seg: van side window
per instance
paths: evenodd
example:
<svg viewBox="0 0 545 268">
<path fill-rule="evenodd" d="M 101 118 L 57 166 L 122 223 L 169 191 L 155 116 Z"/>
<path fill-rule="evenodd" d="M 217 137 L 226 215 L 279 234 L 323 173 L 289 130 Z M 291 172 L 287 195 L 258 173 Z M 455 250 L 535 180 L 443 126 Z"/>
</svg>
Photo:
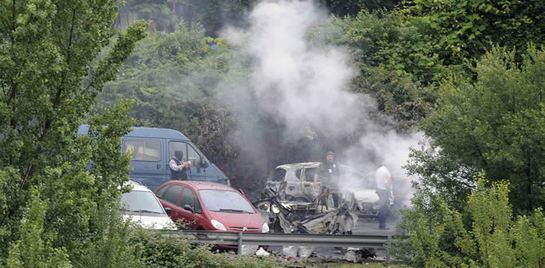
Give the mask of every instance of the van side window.
<svg viewBox="0 0 545 268">
<path fill-rule="evenodd" d="M 123 141 L 123 151 L 126 153 L 132 154 L 131 160 L 150 161 L 160 161 L 161 157 L 161 143 L 159 139 L 143 138 L 125 138 Z"/>
<path fill-rule="evenodd" d="M 187 160 L 191 162 L 194 167 L 200 167 L 201 163 L 201 158 L 199 154 L 197 152 L 192 146 L 188 144 L 187 149 L 188 149 L 187 154 Z"/>
<path fill-rule="evenodd" d="M 180 160 L 185 161 L 186 161 L 187 157 L 186 148 L 186 143 L 182 142 L 176 142 L 172 141 L 170 142 L 169 143 L 169 159 L 172 159 L 174 156 L 175 151 L 182 151 L 184 156 L 183 159 Z"/>
</svg>

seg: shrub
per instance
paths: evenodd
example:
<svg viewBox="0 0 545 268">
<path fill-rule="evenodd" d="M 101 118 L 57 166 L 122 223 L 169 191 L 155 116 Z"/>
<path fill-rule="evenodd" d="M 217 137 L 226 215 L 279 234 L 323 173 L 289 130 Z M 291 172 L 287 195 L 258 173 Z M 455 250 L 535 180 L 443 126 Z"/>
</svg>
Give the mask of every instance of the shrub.
<svg viewBox="0 0 545 268">
<path fill-rule="evenodd" d="M 445 201 L 432 192 L 420 192 L 414 200 L 414 208 L 404 212 L 405 216 L 402 226 L 409 236 L 408 239 L 396 241 L 393 245 L 392 252 L 395 256 L 417 267 L 458 267 L 462 266 L 479 267 L 543 267 L 545 263 L 545 218 L 541 209 L 537 209 L 529 216 L 521 216 L 514 219 L 508 196 L 509 188 L 507 182 L 496 182 L 486 188 L 484 180 L 479 179 L 475 190 L 469 195 L 467 208 L 461 212 L 448 206 Z"/>
<path fill-rule="evenodd" d="M 186 239 L 160 236 L 160 234 L 143 230 L 138 230 L 133 235 L 131 243 L 135 245 L 140 258 L 146 267 L 210 267 L 227 268 L 231 267 L 235 268 L 250 267 L 276 267 L 280 266 L 272 259 L 268 258 L 259 259 L 255 257 L 240 257 L 236 255 L 216 254 L 210 251 L 210 247 L 206 246 L 194 246 Z"/>
</svg>

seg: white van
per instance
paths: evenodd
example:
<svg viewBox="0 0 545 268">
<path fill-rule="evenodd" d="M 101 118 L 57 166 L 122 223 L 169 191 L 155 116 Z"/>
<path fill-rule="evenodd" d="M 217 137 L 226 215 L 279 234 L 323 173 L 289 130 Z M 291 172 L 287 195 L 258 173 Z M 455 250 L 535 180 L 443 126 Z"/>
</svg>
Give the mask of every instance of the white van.
<svg viewBox="0 0 545 268">
<path fill-rule="evenodd" d="M 129 192 L 123 194 L 120 203 L 120 208 L 124 219 L 127 219 L 141 226 L 146 229 L 163 229 L 176 230 L 176 227 L 174 223 L 167 214 L 165 210 L 158 199 L 152 191 L 146 187 L 131 180 L 129 183 L 133 189 Z"/>
</svg>

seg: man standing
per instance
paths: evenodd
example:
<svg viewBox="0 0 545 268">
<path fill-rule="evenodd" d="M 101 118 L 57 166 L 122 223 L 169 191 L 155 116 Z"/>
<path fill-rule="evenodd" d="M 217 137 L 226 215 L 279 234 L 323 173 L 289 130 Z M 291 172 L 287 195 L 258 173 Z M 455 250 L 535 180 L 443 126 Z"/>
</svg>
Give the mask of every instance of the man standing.
<svg viewBox="0 0 545 268">
<path fill-rule="evenodd" d="M 379 229 L 386 229 L 386 219 L 389 213 L 390 200 L 392 188 L 392 179 L 391 175 L 389 171 L 385 166 L 381 166 L 376 170 L 375 175 L 376 187 L 376 191 L 379 197 L 379 210 L 378 215 L 379 225 Z"/>
<path fill-rule="evenodd" d="M 176 180 L 187 180 L 188 178 L 187 172 L 190 168 L 191 166 L 191 162 L 189 161 L 182 162 L 183 156 L 183 152 L 181 151 L 175 151 L 174 156 L 169 162 L 169 166 L 171 174 L 171 179 Z"/>
<path fill-rule="evenodd" d="M 338 207 L 340 202 L 339 190 L 338 189 L 340 173 L 339 167 L 335 161 L 335 153 L 332 151 L 328 151 L 325 156 L 324 161 L 320 164 L 319 171 L 315 177 L 315 182 L 318 181 L 318 175 L 322 186 L 324 190 L 322 194 L 325 194 L 326 198 L 331 195 L 333 202 L 334 207 Z"/>
</svg>

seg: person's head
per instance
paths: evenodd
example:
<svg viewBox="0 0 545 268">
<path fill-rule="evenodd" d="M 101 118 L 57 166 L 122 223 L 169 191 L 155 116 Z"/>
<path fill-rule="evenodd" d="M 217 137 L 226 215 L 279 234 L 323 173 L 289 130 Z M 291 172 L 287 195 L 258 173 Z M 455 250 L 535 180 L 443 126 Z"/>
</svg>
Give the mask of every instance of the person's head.
<svg viewBox="0 0 545 268">
<path fill-rule="evenodd" d="M 175 151 L 174 155 L 176 159 L 181 160 L 183 159 L 183 152 L 181 151 Z"/>
<path fill-rule="evenodd" d="M 325 159 L 327 163 L 333 163 L 335 160 L 335 153 L 332 151 L 328 151 L 326 154 Z"/>
</svg>

